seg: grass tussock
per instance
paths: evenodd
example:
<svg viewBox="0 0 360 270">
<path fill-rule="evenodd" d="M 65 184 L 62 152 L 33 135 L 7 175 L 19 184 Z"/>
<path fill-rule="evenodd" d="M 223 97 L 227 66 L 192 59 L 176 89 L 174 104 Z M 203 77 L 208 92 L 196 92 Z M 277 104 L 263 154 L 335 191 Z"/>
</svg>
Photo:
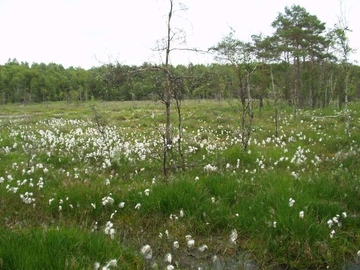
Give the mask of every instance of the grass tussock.
<svg viewBox="0 0 360 270">
<path fill-rule="evenodd" d="M 144 264 L 141 257 L 137 253 L 130 249 L 123 246 L 118 241 L 109 241 L 104 234 L 91 234 L 72 229 L 33 229 L 18 231 L 1 230 L 0 245 L 0 269 L 87 269 L 94 269 L 94 265 L 97 263 L 104 266 L 111 264 L 115 266 L 115 261 L 121 262 L 121 264 L 116 263 L 118 269 L 143 269 Z"/>
</svg>

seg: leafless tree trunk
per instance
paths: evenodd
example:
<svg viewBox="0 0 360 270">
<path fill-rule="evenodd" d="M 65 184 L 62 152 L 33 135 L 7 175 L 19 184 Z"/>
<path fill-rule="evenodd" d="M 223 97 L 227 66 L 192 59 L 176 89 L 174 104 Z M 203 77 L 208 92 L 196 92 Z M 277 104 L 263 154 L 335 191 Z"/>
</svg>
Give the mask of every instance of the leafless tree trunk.
<svg viewBox="0 0 360 270">
<path fill-rule="evenodd" d="M 184 172 L 186 168 L 186 167 L 184 154 L 182 148 L 182 125 L 181 106 L 181 97 L 180 93 L 177 92 L 179 91 L 175 91 L 175 96 L 176 106 L 178 117 L 178 139 L 177 144 L 178 148 L 178 152 L 180 156 L 181 162 L 181 168 Z"/>
<path fill-rule="evenodd" d="M 248 98 L 246 106 L 243 106 L 242 126 L 243 126 L 242 131 L 243 129 L 243 146 L 244 150 L 246 150 L 248 145 L 249 145 L 249 141 L 251 136 L 252 126 L 254 114 L 253 111 L 253 101 L 251 95 L 251 88 L 250 79 L 252 72 L 248 72 L 246 78 L 246 82 L 247 98 Z M 247 122 L 247 127 L 246 124 L 246 116 L 247 114 L 249 118 Z"/>
<path fill-rule="evenodd" d="M 273 94 L 274 92 L 274 100 L 275 118 L 275 136 L 277 139 L 278 135 L 278 95 L 277 91 L 275 87 L 274 78 L 271 64 L 270 67 L 271 79 Z"/>
<path fill-rule="evenodd" d="M 165 96 L 166 118 L 166 126 L 165 130 L 166 134 L 166 144 L 165 149 L 166 147 L 166 152 L 170 149 L 172 144 L 171 123 L 171 99 L 172 95 L 171 86 L 171 75 L 169 72 L 169 63 L 171 47 L 171 42 L 172 38 L 171 31 L 171 20 L 173 12 L 173 0 L 169 0 L 170 2 L 170 8 L 168 16 L 167 25 L 167 39 L 166 46 L 165 67 L 166 71 L 167 69 L 166 76 L 166 83 Z"/>
<path fill-rule="evenodd" d="M 294 57 L 294 76 L 293 95 L 293 115 L 295 119 L 297 117 L 297 113 L 299 102 L 299 94 L 300 76 L 300 64 L 299 57 Z"/>
<path fill-rule="evenodd" d="M 177 85 L 179 77 L 176 76 L 171 66 L 170 57 L 172 51 L 182 51 L 203 52 L 200 50 L 180 47 L 178 48 L 174 48 L 173 42 L 178 41 L 177 45 L 182 39 L 186 39 L 182 36 L 178 37 L 177 34 L 182 32 L 173 31 L 172 24 L 173 15 L 178 10 L 174 9 L 175 0 L 169 0 L 170 5 L 166 23 L 167 35 L 161 40 L 161 44 L 154 50 L 165 54 L 165 62 L 158 66 L 158 65 L 147 67 L 141 71 L 160 71 L 164 73 L 165 77 L 165 86 L 164 90 L 160 95 L 160 97 L 165 106 L 165 114 L 166 118 L 165 123 L 165 130 L 162 131 L 163 143 L 163 151 L 162 168 L 165 178 L 167 177 L 170 168 L 169 163 L 169 156 L 173 154 L 174 145 L 171 122 L 171 106 L 174 98 L 175 99 L 178 116 L 178 128 L 179 132 L 178 149 L 181 160 L 181 168 L 185 170 L 185 159 L 182 150 L 181 115 L 181 94 L 177 89 Z M 181 12 L 187 9 L 179 3 Z M 175 166 L 179 166 L 176 163 Z"/>
<path fill-rule="evenodd" d="M 172 42 L 176 35 L 172 30 L 172 26 L 171 23 L 174 12 L 174 0 L 169 0 L 170 5 L 167 20 L 167 33 L 165 41 L 165 47 L 161 49 L 165 51 L 165 61 L 163 69 L 166 77 L 165 82 L 165 89 L 163 101 L 165 105 L 166 121 L 165 126 L 164 143 L 163 166 L 163 171 L 166 178 L 168 171 L 168 156 L 173 147 L 173 138 L 171 128 L 171 104 L 173 96 L 175 94 L 179 123 L 178 122 L 179 133 L 179 137 L 178 146 L 179 154 L 181 158 L 181 164 L 182 169 L 185 169 L 185 164 L 181 146 L 182 141 L 181 132 L 181 103 L 179 99 L 179 94 L 172 93 L 177 90 L 174 90 L 177 78 L 172 73 L 170 69 L 170 53 L 174 50 L 190 50 L 192 49 L 180 48 L 172 48 Z"/>
<path fill-rule="evenodd" d="M 350 134 L 350 112 L 348 106 L 349 85 L 349 65 L 346 65 L 345 70 L 346 68 L 345 75 L 345 98 L 345 109 L 346 125 L 345 132 L 348 137 Z"/>
</svg>

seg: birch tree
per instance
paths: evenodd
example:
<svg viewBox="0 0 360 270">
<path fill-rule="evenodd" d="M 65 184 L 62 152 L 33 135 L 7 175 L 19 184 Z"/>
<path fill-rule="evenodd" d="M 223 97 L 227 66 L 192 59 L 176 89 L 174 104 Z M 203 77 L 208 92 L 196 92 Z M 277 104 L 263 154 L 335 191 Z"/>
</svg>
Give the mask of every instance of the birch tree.
<svg viewBox="0 0 360 270">
<path fill-rule="evenodd" d="M 224 37 L 222 41 L 215 46 L 210 48 L 210 50 L 216 53 L 215 59 L 221 62 L 230 63 L 236 72 L 238 82 L 238 96 L 241 106 L 240 110 L 241 134 L 240 133 L 243 150 L 246 150 L 249 144 L 254 116 L 253 109 L 253 102 L 251 92 L 251 77 L 257 66 L 254 55 L 253 45 L 250 43 L 242 42 L 234 37 L 234 30 L 232 30 L 228 36 Z"/>
</svg>

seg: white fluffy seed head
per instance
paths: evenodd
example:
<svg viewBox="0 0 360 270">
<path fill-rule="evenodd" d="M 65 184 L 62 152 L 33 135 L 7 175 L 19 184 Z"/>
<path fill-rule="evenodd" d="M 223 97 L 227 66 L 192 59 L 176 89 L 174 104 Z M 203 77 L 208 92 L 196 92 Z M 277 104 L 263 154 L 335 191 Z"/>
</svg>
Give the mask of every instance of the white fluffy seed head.
<svg viewBox="0 0 360 270">
<path fill-rule="evenodd" d="M 172 255 L 169 253 L 167 253 L 164 258 L 164 261 L 170 263 L 172 262 Z"/>
<path fill-rule="evenodd" d="M 150 246 L 151 245 L 144 245 L 141 249 L 141 253 L 142 253 L 145 259 L 151 259 L 152 257 L 152 250 Z"/>
<path fill-rule="evenodd" d="M 230 235 L 230 243 L 235 244 L 238 237 L 238 235 L 236 229 L 233 229 Z"/>
<path fill-rule="evenodd" d="M 187 245 L 189 249 L 190 248 L 194 246 L 195 244 L 195 240 L 194 239 L 190 239 L 187 241 Z"/>
</svg>

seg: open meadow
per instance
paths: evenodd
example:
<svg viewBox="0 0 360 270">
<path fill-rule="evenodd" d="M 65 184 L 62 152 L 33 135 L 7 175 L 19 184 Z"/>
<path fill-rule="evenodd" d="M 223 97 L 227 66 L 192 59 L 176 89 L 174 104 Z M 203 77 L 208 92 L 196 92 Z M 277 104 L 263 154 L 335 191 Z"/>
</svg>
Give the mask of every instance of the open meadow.
<svg viewBox="0 0 360 270">
<path fill-rule="evenodd" d="M 173 122 L 174 149 L 168 151 L 169 171 L 165 178 L 163 171 L 163 133 L 165 118 L 164 105 L 153 101 L 76 103 L 68 105 L 64 102 L 28 105 L 2 105 L 0 112 L 0 269 L 360 269 L 360 103 L 350 104 L 350 137 L 345 134 L 345 114 L 334 107 L 319 110 L 299 110 L 296 119 L 292 115 L 292 108 L 282 104 L 279 109 L 279 132 L 276 138 L 273 103 L 265 101 L 261 112 L 255 107 L 250 143 L 246 150 L 242 149 L 240 134 L 240 119 L 236 102 L 202 100 L 190 101 L 184 100 L 181 110 L 181 144 L 176 144 L 179 137 L 178 120 L 174 107 Z"/>
</svg>

